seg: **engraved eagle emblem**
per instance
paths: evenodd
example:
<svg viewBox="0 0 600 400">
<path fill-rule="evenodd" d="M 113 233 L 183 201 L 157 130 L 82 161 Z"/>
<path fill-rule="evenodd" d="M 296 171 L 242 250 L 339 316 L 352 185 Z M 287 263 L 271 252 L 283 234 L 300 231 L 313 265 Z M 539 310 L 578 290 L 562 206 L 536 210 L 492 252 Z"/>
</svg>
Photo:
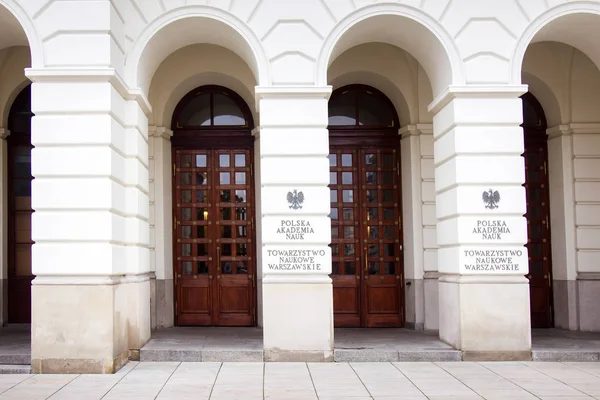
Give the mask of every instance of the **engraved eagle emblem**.
<svg viewBox="0 0 600 400">
<path fill-rule="evenodd" d="M 494 209 L 498 208 L 498 204 L 500 201 L 500 194 L 498 191 L 494 191 L 491 189 L 487 190 L 489 191 L 484 191 L 482 195 L 482 198 L 485 205 L 485 208 L 490 209 Z"/>
<path fill-rule="evenodd" d="M 294 190 L 287 193 L 287 200 L 289 204 L 289 208 L 292 209 L 296 210 L 302 208 L 302 204 L 304 201 L 304 195 L 302 191 L 298 192 L 297 190 Z"/>
</svg>

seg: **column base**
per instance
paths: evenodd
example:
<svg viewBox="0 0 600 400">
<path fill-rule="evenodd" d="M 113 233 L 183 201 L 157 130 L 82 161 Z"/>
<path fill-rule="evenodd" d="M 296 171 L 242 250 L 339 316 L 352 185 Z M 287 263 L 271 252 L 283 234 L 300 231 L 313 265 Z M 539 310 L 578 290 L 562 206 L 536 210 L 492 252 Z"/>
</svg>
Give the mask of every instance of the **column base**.
<svg viewBox="0 0 600 400">
<path fill-rule="evenodd" d="M 328 277 L 329 283 L 312 283 L 308 281 L 301 283 L 271 282 L 269 276 L 263 280 L 263 325 L 264 361 L 275 362 L 333 362 L 333 294 L 331 281 Z"/>
<path fill-rule="evenodd" d="M 424 299 L 423 286 L 424 282 L 423 279 L 405 279 L 405 311 L 406 319 L 404 324 L 404 328 L 419 331 L 424 331 L 424 326 L 423 320 L 424 316 Z"/>
<path fill-rule="evenodd" d="M 150 284 L 148 275 L 127 277 L 39 277 L 34 280 L 32 287 L 32 307 L 31 364 L 33 373 L 100 374 L 111 374 L 119 370 L 150 338 Z"/>
<path fill-rule="evenodd" d="M 424 323 L 424 331 L 439 331 L 439 309 L 438 280 L 441 275 L 437 272 L 425 272 L 424 277 L 424 310 L 425 314 Z"/>
<path fill-rule="evenodd" d="M 579 273 L 577 279 L 577 289 L 578 299 L 577 303 L 579 310 L 579 330 L 591 332 L 600 332 L 600 314 L 598 311 L 598 306 L 600 298 L 600 273 Z"/>
<path fill-rule="evenodd" d="M 440 321 L 439 334 L 442 341 L 463 352 L 463 359 L 478 360 L 531 360 L 531 339 L 529 285 L 526 277 L 516 276 L 476 276 L 442 275 L 439 280 L 439 303 Z"/>
<path fill-rule="evenodd" d="M 577 305 L 578 301 L 577 296 L 577 288 L 578 282 L 574 280 L 553 280 L 553 299 L 554 325 L 556 328 L 575 331 L 579 329 L 579 323 L 577 309 Z"/>
<path fill-rule="evenodd" d="M 156 301 L 156 328 L 166 328 L 173 327 L 175 318 L 174 311 L 174 283 L 173 279 L 155 279 Z"/>
<path fill-rule="evenodd" d="M 32 359 L 31 362 L 32 373 L 37 374 L 112 374 L 116 372 L 129 361 L 129 351 L 125 351 L 114 359 Z"/>
</svg>

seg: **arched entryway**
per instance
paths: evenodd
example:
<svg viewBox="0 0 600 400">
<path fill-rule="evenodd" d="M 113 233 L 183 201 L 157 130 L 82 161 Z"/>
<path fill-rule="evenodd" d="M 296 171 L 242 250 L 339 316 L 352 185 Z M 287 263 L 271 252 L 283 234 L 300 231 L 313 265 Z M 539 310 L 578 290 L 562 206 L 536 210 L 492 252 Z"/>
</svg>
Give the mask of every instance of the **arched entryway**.
<svg viewBox="0 0 600 400">
<path fill-rule="evenodd" d="M 529 92 L 522 96 L 523 106 L 524 154 L 526 174 L 524 186 L 526 190 L 527 206 L 526 214 L 528 229 L 528 241 L 526 246 L 528 250 L 529 260 L 529 267 L 530 301 L 531 323 L 532 328 L 548 328 L 553 326 L 552 270 L 550 232 L 550 223 L 548 162 L 547 127 L 546 118 L 542 107 L 536 98 Z"/>
<path fill-rule="evenodd" d="M 255 253 L 253 165 L 253 119 L 247 104 L 234 92 L 222 86 L 202 86 L 188 93 L 176 107 L 172 123 L 173 190 L 174 246 L 175 325 L 232 326 L 251 326 L 256 324 L 256 261 Z"/>
<path fill-rule="evenodd" d="M 329 102 L 330 176 L 332 239 L 332 268 L 334 315 L 334 322 L 336 327 L 400 327 L 404 322 L 403 268 L 401 250 L 402 233 L 398 117 L 390 100 L 380 91 L 366 85 L 349 85 L 334 91 Z"/>
<path fill-rule="evenodd" d="M 7 139 L 8 149 L 8 311 L 8 323 L 31 323 L 31 282 L 34 277 L 32 273 L 31 250 L 33 242 L 31 232 L 32 207 L 31 184 L 33 178 L 31 171 L 31 119 L 33 115 L 31 111 L 31 86 L 27 85 L 17 96 L 10 110 L 8 121 L 8 127 L 10 134 Z"/>
</svg>

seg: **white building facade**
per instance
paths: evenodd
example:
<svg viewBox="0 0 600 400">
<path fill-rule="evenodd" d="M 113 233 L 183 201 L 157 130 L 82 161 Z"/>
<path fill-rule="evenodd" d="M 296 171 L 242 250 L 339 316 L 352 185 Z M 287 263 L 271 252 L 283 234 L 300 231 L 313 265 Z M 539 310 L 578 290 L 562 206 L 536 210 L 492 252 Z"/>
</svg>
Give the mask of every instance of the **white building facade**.
<svg viewBox="0 0 600 400">
<path fill-rule="evenodd" d="M 463 0 L 111 0 L 0 0 L 1 259 L 2 323 L 31 323 L 33 371 L 113 373 L 150 339 L 152 329 L 176 326 L 262 326 L 265 361 L 332 361 L 335 327 L 398 327 L 439 332 L 440 339 L 463 352 L 463 359 L 520 360 L 531 358 L 531 328 L 553 328 L 600 332 L 600 105 L 600 1 L 529 0 L 499 1 Z"/>
</svg>

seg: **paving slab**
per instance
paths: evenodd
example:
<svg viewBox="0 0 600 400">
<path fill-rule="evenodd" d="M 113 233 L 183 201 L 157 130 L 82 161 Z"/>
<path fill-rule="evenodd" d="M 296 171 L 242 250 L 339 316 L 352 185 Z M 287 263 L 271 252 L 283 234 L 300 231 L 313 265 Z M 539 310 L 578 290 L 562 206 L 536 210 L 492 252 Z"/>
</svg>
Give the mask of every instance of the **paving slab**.
<svg viewBox="0 0 600 400">
<path fill-rule="evenodd" d="M 130 362 L 114 375 L 0 375 L 0 400 L 10 399 L 29 400 L 106 399 L 110 400 L 153 399 L 164 400 L 275 399 L 280 400 L 345 399 L 349 400 L 468 399 L 600 399 L 600 363 L 520 362 L 369 362 L 335 363 L 189 362 Z"/>
</svg>

